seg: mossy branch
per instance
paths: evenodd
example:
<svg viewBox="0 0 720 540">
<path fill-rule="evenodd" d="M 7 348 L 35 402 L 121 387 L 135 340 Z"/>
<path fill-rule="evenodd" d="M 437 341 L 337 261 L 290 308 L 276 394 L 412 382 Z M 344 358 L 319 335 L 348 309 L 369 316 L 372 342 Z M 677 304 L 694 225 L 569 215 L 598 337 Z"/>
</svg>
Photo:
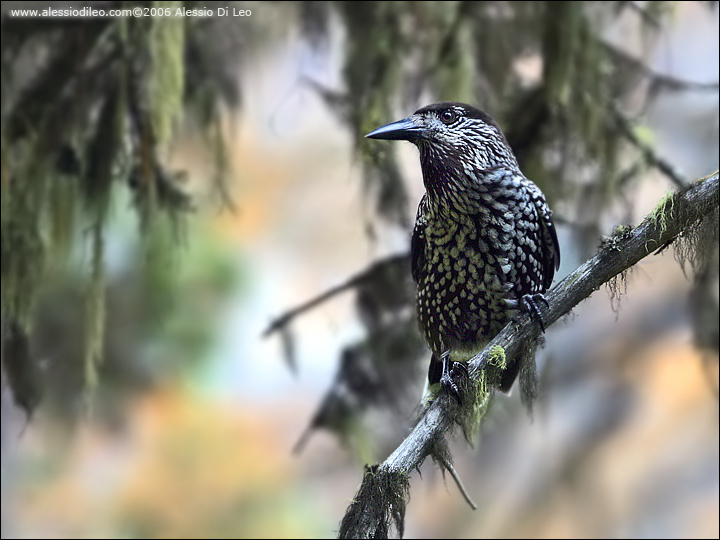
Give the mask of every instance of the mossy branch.
<svg viewBox="0 0 720 540">
<path fill-rule="evenodd" d="M 546 295 L 548 305 L 543 314 L 545 325 L 549 326 L 568 313 L 578 304 L 616 276 L 632 267 L 645 257 L 664 248 L 687 232 L 691 233 L 699 222 L 718 211 L 718 171 L 709 176 L 693 183 L 683 190 L 674 194 L 671 205 L 665 196 L 656 208 L 636 228 L 623 230 L 611 246 L 603 244 L 597 253 L 551 289 Z M 387 523 L 395 521 L 397 532 L 403 531 L 403 523 L 397 522 L 405 513 L 396 496 L 389 507 L 384 507 L 388 497 L 366 497 L 372 490 L 366 484 L 372 479 L 375 485 L 381 477 L 388 491 L 395 494 L 406 493 L 410 473 L 419 467 L 427 457 L 447 451 L 446 436 L 452 433 L 457 425 L 463 425 L 462 415 L 469 414 L 454 399 L 443 394 L 428 407 L 411 433 L 383 463 L 372 467 L 372 478 L 366 475 L 353 502 L 345 513 L 338 538 L 378 538 L 377 534 L 388 530 Z M 542 333 L 539 325 L 528 315 L 524 315 L 510 323 L 478 354 L 469 361 L 470 385 L 481 385 L 483 371 L 496 357 L 501 347 L 507 357 L 513 357 L 521 352 L 524 345 L 536 339 Z M 399 485 L 392 485 L 392 478 L 402 479 Z"/>
</svg>

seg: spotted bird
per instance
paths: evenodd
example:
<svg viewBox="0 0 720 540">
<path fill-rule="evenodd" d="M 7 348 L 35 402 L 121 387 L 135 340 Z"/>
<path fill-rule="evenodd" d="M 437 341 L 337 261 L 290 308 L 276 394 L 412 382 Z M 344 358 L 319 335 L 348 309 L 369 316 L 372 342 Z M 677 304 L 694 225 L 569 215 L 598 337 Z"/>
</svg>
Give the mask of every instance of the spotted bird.
<svg viewBox="0 0 720 540">
<path fill-rule="evenodd" d="M 498 124 L 487 114 L 470 105 L 454 102 L 441 102 L 423 107 L 410 116 L 372 131 L 366 137 L 376 139 L 407 140 L 417 145 L 426 192 L 419 203 L 411 244 L 412 275 L 417 286 L 416 309 L 420 328 L 432 352 L 428 378 L 431 395 L 435 394 L 439 384 L 462 402 L 462 397 L 455 379 L 467 361 L 500 332 L 519 310 L 530 311 L 542 323 L 538 302 L 551 283 L 560 263 L 560 250 L 551 211 L 541 190 L 521 172 L 516 158 Z M 504 392 L 510 389 L 521 367 L 520 359 L 508 359 L 505 369 L 495 377 L 494 384 Z"/>
</svg>

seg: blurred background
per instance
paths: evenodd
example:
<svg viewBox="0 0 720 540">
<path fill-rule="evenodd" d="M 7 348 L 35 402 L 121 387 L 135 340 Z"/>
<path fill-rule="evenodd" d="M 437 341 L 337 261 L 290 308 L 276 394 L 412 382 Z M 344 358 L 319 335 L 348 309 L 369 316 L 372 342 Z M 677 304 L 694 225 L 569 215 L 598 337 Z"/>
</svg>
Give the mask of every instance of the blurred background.
<svg viewBox="0 0 720 540">
<path fill-rule="evenodd" d="M 333 538 L 367 464 L 383 460 L 407 434 L 416 416 L 429 356 L 416 329 L 408 261 L 409 235 L 423 187 L 416 151 L 410 144 L 365 141 L 363 134 L 437 100 L 467 101 L 491 113 L 503 128 L 526 174 L 542 187 L 556 215 L 563 258 L 558 280 L 582 263 L 618 225 L 636 225 L 666 194 L 718 169 L 718 3 L 708 2 L 229 2 L 227 16 L 218 16 L 216 4 L 197 2 L 2 2 L 2 536 L 20 538 L 148 537 Z M 541 395 L 531 420 L 520 403 L 518 390 L 497 396 L 473 449 L 460 437 L 452 442 L 456 468 L 479 509 L 473 512 L 431 462 L 412 476 L 406 538 L 719 537 L 718 263 L 717 214 L 708 217 L 710 233 L 646 259 L 549 329 L 538 359 Z M 137 8 L 198 10 L 184 17 L 19 17 L 13 9 Z"/>
</svg>

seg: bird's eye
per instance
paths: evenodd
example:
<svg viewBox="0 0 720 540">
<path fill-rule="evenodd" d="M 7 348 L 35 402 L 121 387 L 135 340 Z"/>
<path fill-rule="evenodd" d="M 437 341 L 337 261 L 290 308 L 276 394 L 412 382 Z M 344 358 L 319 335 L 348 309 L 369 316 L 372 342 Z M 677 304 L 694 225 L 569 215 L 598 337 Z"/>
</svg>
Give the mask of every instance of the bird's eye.
<svg viewBox="0 0 720 540">
<path fill-rule="evenodd" d="M 452 110 L 449 109 L 442 111 L 439 116 L 440 120 L 445 124 L 450 124 L 455 121 L 456 117 L 456 113 Z"/>
</svg>

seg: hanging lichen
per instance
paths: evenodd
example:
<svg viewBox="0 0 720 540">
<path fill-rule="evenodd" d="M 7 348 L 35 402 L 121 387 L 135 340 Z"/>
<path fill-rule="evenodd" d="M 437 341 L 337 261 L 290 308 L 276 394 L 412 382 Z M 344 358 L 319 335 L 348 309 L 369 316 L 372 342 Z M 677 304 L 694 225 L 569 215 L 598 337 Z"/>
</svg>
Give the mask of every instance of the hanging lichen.
<svg viewBox="0 0 720 540">
<path fill-rule="evenodd" d="M 467 396 L 462 406 L 464 410 L 463 414 L 458 415 L 457 420 L 465 438 L 469 444 L 474 445 L 481 425 L 488 412 L 501 374 L 507 368 L 507 360 L 504 348 L 500 346 L 495 346 L 490 350 L 487 362 L 480 372 L 477 384 L 472 388 L 461 388 L 462 395 Z"/>
<path fill-rule="evenodd" d="M 46 186 L 44 181 L 46 170 L 44 161 L 36 161 L 31 163 L 13 162 L 14 167 L 21 169 L 13 176 L 4 176 L 2 184 L 2 215 L 0 222 L 2 233 L 2 308 L 3 316 L 15 321 L 25 329 L 29 327 L 37 293 L 45 272 L 46 252 L 41 230 L 43 213 L 46 202 Z"/>
<path fill-rule="evenodd" d="M 688 265 L 692 270 L 694 274 L 703 274 L 711 263 L 711 258 L 717 255 L 719 237 L 718 236 L 719 224 L 718 209 L 716 206 L 712 211 L 693 223 L 674 243 L 674 255 L 686 276 Z"/>
<path fill-rule="evenodd" d="M 403 473 L 387 471 L 375 465 L 371 467 L 366 466 L 363 482 L 348 509 L 340 526 L 337 538 L 389 538 L 391 533 L 397 534 L 399 538 L 403 538 L 405 510 L 409 489 L 409 483 L 407 475 Z"/>
<path fill-rule="evenodd" d="M 14 402 L 25 411 L 28 422 L 32 419 L 33 414 L 43 395 L 42 379 L 38 359 L 32 355 L 27 330 L 19 325 L 16 321 L 11 321 L 2 324 L 8 328 L 3 328 L 2 363 L 3 371 L 13 395 Z M 5 389 L 3 380 L 3 393 Z"/>
<path fill-rule="evenodd" d="M 105 314 L 105 273 L 103 228 L 101 222 L 97 222 L 90 232 L 90 273 L 86 292 L 85 327 L 85 351 L 84 366 L 86 395 L 89 399 L 98 386 L 98 370 L 103 357 L 106 312 Z"/>
<path fill-rule="evenodd" d="M 115 178 L 114 174 L 118 159 L 125 137 L 125 94 L 119 80 L 110 80 L 108 92 L 104 99 L 92 134 L 88 141 L 84 160 L 85 168 L 82 183 L 82 196 L 91 220 L 97 220 L 104 222 L 108 214 L 110 203 L 112 185 Z"/>
<path fill-rule="evenodd" d="M 154 129 L 158 143 L 163 144 L 170 140 L 174 128 L 182 112 L 184 86 L 185 18 L 170 16 L 152 17 L 149 41 L 150 55 L 151 61 L 148 76 L 149 105 Z M 174 14 L 183 2 L 169 1 L 157 1 L 152 4 L 159 10 L 169 9 Z"/>
<path fill-rule="evenodd" d="M 616 320 L 618 319 L 623 296 L 627 293 L 628 280 L 628 276 L 631 270 L 627 270 L 618 274 L 606 283 L 606 287 L 608 291 L 612 310 L 616 316 Z"/>
<path fill-rule="evenodd" d="M 144 19 L 78 19 L 71 24 L 15 19 L 3 21 L 2 44 L 2 132 L 0 136 L 2 175 L 2 213 L 0 223 L 2 238 L 2 320 L 14 322 L 31 338 L 36 301 L 48 279 L 64 273 L 79 253 L 78 246 L 88 244 L 85 320 L 84 358 L 77 358 L 89 391 L 95 389 L 104 346 L 105 297 L 104 238 L 112 222 L 112 201 L 128 187 L 134 194 L 135 208 L 146 233 L 142 238 L 153 238 L 149 232 L 159 214 L 174 224 L 173 242 L 148 242 L 148 250 L 171 250 L 182 240 L 182 215 L 193 206 L 182 188 L 181 171 L 168 171 L 164 161 L 174 132 L 184 111 L 193 111 L 203 130 L 219 122 L 220 103 L 233 107 L 239 103 L 235 70 L 211 66 L 233 65 L 238 51 L 218 45 L 217 34 L 232 36 L 236 31 L 231 21 L 217 20 L 212 25 L 181 17 L 155 17 Z M 223 153 L 224 137 L 206 140 L 219 155 Z M 154 5 L 174 10 L 182 1 Z M 212 114 L 206 115 L 207 103 L 213 103 Z M 203 98 L 196 100 L 201 86 Z"/>
<path fill-rule="evenodd" d="M 59 171 L 50 182 L 48 197 L 48 214 L 47 218 L 49 261 L 51 267 L 49 271 L 56 271 L 67 263 L 70 255 L 77 224 L 78 212 L 77 203 L 79 196 L 77 185 L 71 176 Z"/>
</svg>

